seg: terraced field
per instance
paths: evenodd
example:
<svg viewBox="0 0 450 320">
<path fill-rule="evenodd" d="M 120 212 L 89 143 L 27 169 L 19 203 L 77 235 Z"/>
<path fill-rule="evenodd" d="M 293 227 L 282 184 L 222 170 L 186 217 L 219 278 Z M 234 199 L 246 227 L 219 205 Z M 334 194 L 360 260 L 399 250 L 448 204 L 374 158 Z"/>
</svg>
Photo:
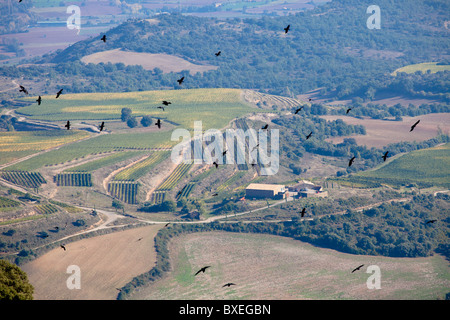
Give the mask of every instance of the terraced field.
<svg viewBox="0 0 450 320">
<path fill-rule="evenodd" d="M 67 186 L 88 187 L 92 187 L 92 177 L 90 173 L 78 172 L 72 173 L 68 172 L 66 173 L 61 173 L 54 176 L 54 181 L 57 185 L 58 186 Z"/>
<path fill-rule="evenodd" d="M 113 181 L 108 184 L 108 193 L 119 200 L 126 203 L 131 204 L 137 204 L 137 195 L 139 183 L 135 182 L 123 181 Z"/>
<path fill-rule="evenodd" d="M 117 152 L 97 160 L 91 161 L 87 163 L 77 166 L 66 169 L 65 172 L 92 172 L 101 168 L 109 166 L 114 164 L 134 157 L 142 154 L 142 152 L 136 151 L 126 151 L 122 152 Z"/>
<path fill-rule="evenodd" d="M 4 164 L 25 156 L 72 142 L 89 137 L 89 134 L 85 131 L 72 130 L 74 131 L 55 130 L 51 131 L 25 131 L 19 132 L 15 131 L 11 132 L 0 132 L 0 164 Z"/>
<path fill-rule="evenodd" d="M 39 188 L 43 184 L 47 182 L 42 175 L 38 172 L 16 171 L 0 171 L 0 177 L 12 183 L 28 188 Z"/>
<path fill-rule="evenodd" d="M 151 199 L 152 202 L 157 204 L 163 202 L 166 196 L 166 193 L 170 192 L 184 176 L 192 167 L 193 163 L 186 164 L 181 162 L 175 169 L 158 187 L 153 193 Z"/>
<path fill-rule="evenodd" d="M 157 151 L 159 152 L 154 152 L 145 159 L 126 169 L 120 172 L 114 177 L 113 181 L 136 181 L 147 173 L 153 168 L 155 167 L 170 155 L 170 151 Z"/>
</svg>

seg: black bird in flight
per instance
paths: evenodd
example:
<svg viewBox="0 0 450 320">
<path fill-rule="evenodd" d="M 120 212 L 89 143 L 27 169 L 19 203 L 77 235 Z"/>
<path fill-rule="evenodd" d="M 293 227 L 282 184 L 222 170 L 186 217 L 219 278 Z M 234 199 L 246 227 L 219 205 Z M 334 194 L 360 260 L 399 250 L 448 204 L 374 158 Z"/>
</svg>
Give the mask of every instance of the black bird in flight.
<svg viewBox="0 0 450 320">
<path fill-rule="evenodd" d="M 255 167 L 256 166 L 256 162 L 254 161 L 251 163 L 252 167 Z"/>
<path fill-rule="evenodd" d="M 70 128 L 70 121 L 67 121 L 66 125 L 65 126 L 67 129 L 68 131 Z"/>
<path fill-rule="evenodd" d="M 155 124 L 156 125 L 157 125 L 160 130 L 161 126 L 161 122 L 159 118 Z"/>
<path fill-rule="evenodd" d="M 60 247 L 64 249 L 64 251 L 66 251 L 66 247 L 65 246 L 61 244 Z"/>
<path fill-rule="evenodd" d="M 195 273 L 195 276 L 201 272 L 203 272 L 203 274 L 206 270 L 206 269 L 210 267 L 211 266 L 206 266 L 202 268 Z"/>
<path fill-rule="evenodd" d="M 308 140 L 311 136 L 313 132 L 312 131 L 306 136 L 306 140 Z"/>
<path fill-rule="evenodd" d="M 38 102 L 38 105 L 42 104 L 41 103 L 41 99 L 42 101 L 41 97 L 40 95 L 36 101 Z"/>
<path fill-rule="evenodd" d="M 253 151 L 257 148 L 259 147 L 259 143 L 251 150 Z"/>
<path fill-rule="evenodd" d="M 286 34 L 287 34 L 290 28 L 290 25 L 288 25 L 285 29 L 284 27 L 285 33 Z"/>
<path fill-rule="evenodd" d="M 172 103 L 168 101 L 162 101 L 162 104 L 166 106 L 167 106 Z"/>
<path fill-rule="evenodd" d="M 177 81 L 179 84 L 180 86 L 182 84 L 184 80 L 184 76 L 178 80 Z"/>
<path fill-rule="evenodd" d="M 349 167 L 353 164 L 353 160 L 354 161 L 356 157 L 355 156 L 353 157 L 349 160 L 349 163 L 348 165 Z"/>
<path fill-rule="evenodd" d="M 119 288 L 115 288 L 117 289 L 116 290 L 121 291 L 123 290 Z"/>
<path fill-rule="evenodd" d="M 262 130 L 266 130 L 268 128 L 268 124 L 265 124 L 262 128 Z"/>
<path fill-rule="evenodd" d="M 219 56 L 221 53 L 221 51 L 217 51 L 219 52 L 215 53 L 216 56 Z"/>
<path fill-rule="evenodd" d="M 23 92 L 28 95 L 28 90 L 27 92 L 26 88 L 21 85 L 20 84 L 20 88 L 19 92 Z"/>
<path fill-rule="evenodd" d="M 426 223 L 426 224 L 433 223 L 437 221 L 438 220 L 434 219 L 432 220 L 428 220 Z"/>
<path fill-rule="evenodd" d="M 101 132 L 104 128 L 104 122 L 102 122 L 99 127 L 99 129 Z"/>
<path fill-rule="evenodd" d="M 159 108 L 163 110 L 164 112 L 165 110 L 166 109 L 162 106 L 159 106 L 156 108 Z"/>
<path fill-rule="evenodd" d="M 299 114 L 297 113 L 303 109 L 303 106 L 302 106 L 296 110 L 295 113 L 295 114 Z"/>
<path fill-rule="evenodd" d="M 139 241 L 143 239 L 142 237 L 137 240 L 138 241 Z"/>
<path fill-rule="evenodd" d="M 217 169 L 219 165 L 216 161 L 215 161 L 212 163 L 214 164 Z"/>
<path fill-rule="evenodd" d="M 229 287 L 236 284 L 232 283 L 228 283 L 222 286 L 223 287 Z"/>
<path fill-rule="evenodd" d="M 167 227 L 170 223 L 168 223 L 163 227 Z"/>
<path fill-rule="evenodd" d="M 311 97 L 310 99 L 309 97 L 309 101 L 312 101 Z"/>
<path fill-rule="evenodd" d="M 364 266 L 364 265 L 365 264 L 361 265 L 356 268 L 352 271 L 352 273 L 358 270 L 360 270 L 360 268 Z"/>
<path fill-rule="evenodd" d="M 218 196 L 218 193 L 214 193 L 214 194 L 211 195 L 213 196 Z"/>
<path fill-rule="evenodd" d="M 390 151 L 386 151 L 382 157 L 385 162 L 387 158 L 388 156 L 388 152 Z"/>
<path fill-rule="evenodd" d="M 100 39 L 104 42 L 106 42 L 106 35 L 103 35 L 104 36 Z"/>
<path fill-rule="evenodd" d="M 347 115 L 349 112 L 350 110 L 351 112 L 352 108 L 348 108 L 346 112 Z"/>
<path fill-rule="evenodd" d="M 306 212 L 306 208 L 303 208 L 301 212 L 301 217 L 305 217 L 304 216 Z"/>
<path fill-rule="evenodd" d="M 56 98 L 58 98 L 62 93 L 63 89 L 60 89 L 57 93 Z"/>
<path fill-rule="evenodd" d="M 420 121 L 419 119 L 416 123 L 411 126 L 410 132 L 414 130 L 414 129 Z"/>
<path fill-rule="evenodd" d="M 226 154 L 228 150 L 224 150 L 226 151 L 222 152 L 222 156 L 226 156 L 224 155 Z"/>
</svg>

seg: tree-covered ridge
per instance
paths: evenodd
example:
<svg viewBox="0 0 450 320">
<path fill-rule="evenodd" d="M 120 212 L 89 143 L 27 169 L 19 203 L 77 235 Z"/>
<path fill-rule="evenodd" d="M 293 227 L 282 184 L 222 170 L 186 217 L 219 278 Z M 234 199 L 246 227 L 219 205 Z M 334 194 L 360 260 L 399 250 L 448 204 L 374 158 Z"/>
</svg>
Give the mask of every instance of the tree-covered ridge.
<svg viewBox="0 0 450 320">
<path fill-rule="evenodd" d="M 449 20 L 448 2 L 442 1 L 378 1 L 382 22 L 380 30 L 369 30 L 365 23 L 369 16 L 366 12 L 368 4 L 348 0 L 331 2 L 312 10 L 285 17 L 265 17 L 258 19 L 233 19 L 224 21 L 212 18 L 203 18 L 174 14 L 156 16 L 157 24 L 146 21 L 129 21 L 107 32 L 108 40 L 105 44 L 98 37 L 76 43 L 54 57 L 52 61 L 62 64 L 58 72 L 68 69 L 73 62 L 88 54 L 118 48 L 139 52 L 174 54 L 192 61 L 218 65 L 220 69 L 189 77 L 183 84 L 185 88 L 209 87 L 235 87 L 257 89 L 266 89 L 275 94 L 300 93 L 320 87 L 324 87 L 324 93 L 336 90 L 336 95 L 343 95 L 361 88 L 367 88 L 391 77 L 390 73 L 399 67 L 417 62 L 442 60 L 448 50 L 448 30 L 443 27 L 444 21 Z M 148 79 L 140 83 L 140 89 L 147 90 L 167 85 L 174 86 L 177 75 L 161 75 L 147 71 Z M 282 28 L 291 23 L 291 31 L 285 35 Z M 78 67 L 78 71 L 87 74 L 91 72 Z M 223 52 L 219 58 L 213 54 L 219 50 Z"/>
<path fill-rule="evenodd" d="M 17 266 L 5 260 L 0 260 L 0 300 L 33 300 L 33 294 L 34 290 L 33 286 L 29 283 L 28 279 L 27 274 L 23 271 Z"/>
</svg>

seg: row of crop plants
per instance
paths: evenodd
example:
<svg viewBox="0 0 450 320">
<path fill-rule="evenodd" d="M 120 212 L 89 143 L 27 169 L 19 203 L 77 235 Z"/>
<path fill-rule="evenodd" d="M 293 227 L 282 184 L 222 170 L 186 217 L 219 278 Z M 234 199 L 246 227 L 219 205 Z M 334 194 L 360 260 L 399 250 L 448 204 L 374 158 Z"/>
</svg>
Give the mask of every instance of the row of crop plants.
<svg viewBox="0 0 450 320">
<path fill-rule="evenodd" d="M 75 173 L 61 173 L 54 176 L 54 181 L 57 185 L 58 186 L 67 186 L 88 187 L 92 187 L 92 177 L 91 173 L 77 172 L 73 172 Z"/>
<path fill-rule="evenodd" d="M 18 171 L 1 171 L 0 174 L 1 178 L 10 182 L 14 184 L 29 188 L 39 188 L 43 184 L 47 182 L 42 175 L 38 172 Z"/>
<path fill-rule="evenodd" d="M 131 204 L 137 204 L 137 196 L 139 183 L 130 181 L 111 181 L 108 185 L 108 193 L 119 200 L 126 203 Z"/>
</svg>

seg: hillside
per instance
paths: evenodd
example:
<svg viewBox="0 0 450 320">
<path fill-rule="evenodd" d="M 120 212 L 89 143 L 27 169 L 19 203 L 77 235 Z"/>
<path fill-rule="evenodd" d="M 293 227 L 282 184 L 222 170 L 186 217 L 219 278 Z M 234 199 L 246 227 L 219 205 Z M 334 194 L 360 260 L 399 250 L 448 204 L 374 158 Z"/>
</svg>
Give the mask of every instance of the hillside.
<svg viewBox="0 0 450 320">
<path fill-rule="evenodd" d="M 443 25 L 448 19 L 448 3 L 444 1 L 381 1 L 377 3 L 384 11 L 382 30 L 369 30 L 366 26 L 366 5 L 355 0 L 329 2 L 314 9 L 282 17 L 265 17 L 258 19 L 236 19 L 223 20 L 171 14 L 154 16 L 150 22 L 146 19 L 128 21 L 106 32 L 108 40 L 105 44 L 99 36 L 78 42 L 63 51 L 43 58 L 40 62 L 51 62 L 57 65 L 34 64 L 24 68 L 4 67 L 0 70 L 2 75 L 24 77 L 33 79 L 29 86 L 40 88 L 39 81 L 48 83 L 42 90 L 47 90 L 58 82 L 63 83 L 67 92 L 98 92 L 131 91 L 176 88 L 180 73 L 161 74 L 157 71 L 147 71 L 141 67 L 133 68 L 122 65 L 84 65 L 80 60 L 89 55 L 119 49 L 133 53 L 144 53 L 173 55 L 194 64 L 208 64 L 218 69 L 186 78 L 183 88 L 217 88 L 221 87 L 254 89 L 280 95 L 290 96 L 321 88 L 321 94 L 331 98 L 347 96 L 354 92 L 366 99 L 373 99 L 372 90 L 381 82 L 391 78 L 390 74 L 398 68 L 415 63 L 444 60 L 448 38 L 448 31 Z M 291 24 L 291 31 L 286 35 L 282 29 Z M 220 50 L 222 54 L 218 58 L 213 54 Z M 52 80 L 44 74 L 52 73 Z"/>
</svg>

